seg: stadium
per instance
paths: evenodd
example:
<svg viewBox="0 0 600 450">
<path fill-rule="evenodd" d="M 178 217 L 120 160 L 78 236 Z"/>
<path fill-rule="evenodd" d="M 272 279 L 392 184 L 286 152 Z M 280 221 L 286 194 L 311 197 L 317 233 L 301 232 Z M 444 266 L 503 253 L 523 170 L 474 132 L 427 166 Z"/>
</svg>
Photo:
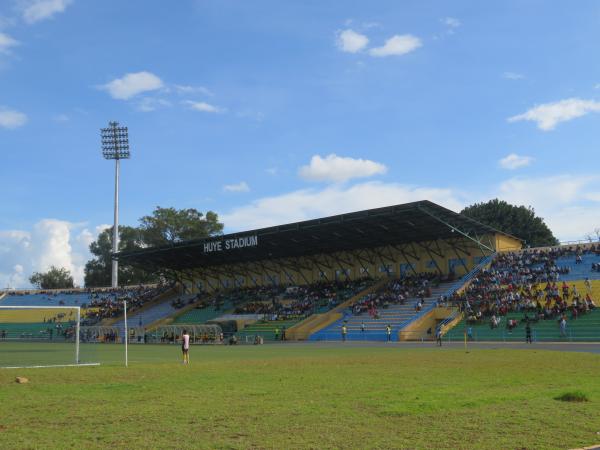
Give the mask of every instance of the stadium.
<svg viewBox="0 0 600 450">
<path fill-rule="evenodd" d="M 505 0 L 501 2 L 389 0 L 367 2 L 242 0 L 1 0 L 0 5 L 0 140 L 3 146 L 0 179 L 0 449 L 297 449 L 600 450 L 600 177 L 597 172 L 600 107 L 600 1 Z"/>
<path fill-rule="evenodd" d="M 28 410 L 41 411 L 40 425 L 23 435 L 17 422 L 3 418 L 1 440 L 9 447 L 77 446 L 79 433 L 56 440 L 50 431 L 57 417 L 43 406 L 35 407 L 37 399 L 62 399 L 54 408 L 67 414 L 91 413 L 89 402 L 105 404 L 100 416 L 110 414 L 119 424 L 86 419 L 79 427 L 82 436 L 101 432 L 89 446 L 171 447 L 172 442 L 160 432 L 198 424 L 203 441 L 193 447 L 363 447 L 362 438 L 371 439 L 367 447 L 481 448 L 516 446 L 554 449 L 559 434 L 559 447 L 589 442 L 594 420 L 574 431 L 565 429 L 566 416 L 594 417 L 587 398 L 600 392 L 588 381 L 597 368 L 597 355 L 575 352 L 593 350 L 600 340 L 600 312 L 596 309 L 593 293 L 600 291 L 600 247 L 592 243 L 544 248 L 524 248 L 521 240 L 428 201 L 410 203 L 116 254 L 120 264 L 138 267 L 162 276 L 159 284 L 132 287 L 50 291 L 7 291 L 0 297 L 0 377 L 5 398 L 18 404 L 15 420 Z M 541 440 L 537 427 L 503 420 L 531 407 L 548 409 L 547 420 L 558 433 Z M 476 440 L 464 441 L 462 421 L 473 413 L 489 417 L 478 424 L 483 434 Z M 178 349 L 184 333 L 190 334 L 192 360 L 190 366 L 178 366 Z M 443 444 L 409 430 L 426 420 L 435 434 L 444 432 Z M 16 375 L 33 380 L 27 397 L 5 384 Z M 551 405 L 566 390 L 584 398 L 559 410 Z M 173 379 L 194 387 L 182 397 L 174 390 Z M 182 422 L 169 413 L 183 409 L 191 414 Z M 518 435 L 496 431 L 499 421 Z M 515 371 L 526 380 L 512 384 Z M 316 437 L 307 426 L 328 434 Z M 540 373 L 551 373 L 550 379 L 540 380 Z M 546 351 L 521 349 L 526 344 Z M 270 430 L 275 423 L 283 427 L 281 432 Z M 397 377 L 401 377 L 403 388 L 396 388 Z M 452 417 L 438 422 L 440 413 Z"/>
</svg>

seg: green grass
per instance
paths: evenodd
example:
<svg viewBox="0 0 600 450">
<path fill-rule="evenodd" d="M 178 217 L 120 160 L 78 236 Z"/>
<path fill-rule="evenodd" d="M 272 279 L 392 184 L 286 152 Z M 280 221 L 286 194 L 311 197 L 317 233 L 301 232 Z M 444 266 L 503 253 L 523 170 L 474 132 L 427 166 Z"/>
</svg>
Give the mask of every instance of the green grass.
<svg viewBox="0 0 600 450">
<path fill-rule="evenodd" d="M 468 353 L 450 348 L 355 347 L 279 344 L 260 346 L 196 346 L 191 349 L 191 366 L 181 366 L 179 346 L 130 346 L 130 368 L 121 367 L 122 346 L 108 345 L 93 346 L 102 366 L 84 368 L 0 370 L 0 448 L 277 448 L 311 448 L 546 449 L 579 447 L 600 442 L 600 377 L 600 355 L 533 350 L 472 350 Z M 16 344 L 0 342 L 0 354 L 15 349 L 24 363 L 38 361 L 41 355 L 59 344 Z M 557 402 L 554 397 L 577 391 L 585 392 L 588 403 Z M 16 375 L 29 378 L 29 384 L 15 384 Z"/>
</svg>

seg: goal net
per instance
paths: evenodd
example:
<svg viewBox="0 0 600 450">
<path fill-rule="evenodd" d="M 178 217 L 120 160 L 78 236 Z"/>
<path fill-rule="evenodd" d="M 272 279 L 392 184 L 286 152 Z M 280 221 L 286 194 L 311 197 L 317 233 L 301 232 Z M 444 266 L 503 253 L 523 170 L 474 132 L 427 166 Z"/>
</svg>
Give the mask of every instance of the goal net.
<svg viewBox="0 0 600 450">
<path fill-rule="evenodd" d="M 21 367 L 39 367 L 85 365 L 94 365 L 94 352 L 91 345 L 80 345 L 80 322 L 81 316 L 79 307 L 64 306 L 52 307 L 20 306 L 0 306 L 0 368 Z"/>
</svg>

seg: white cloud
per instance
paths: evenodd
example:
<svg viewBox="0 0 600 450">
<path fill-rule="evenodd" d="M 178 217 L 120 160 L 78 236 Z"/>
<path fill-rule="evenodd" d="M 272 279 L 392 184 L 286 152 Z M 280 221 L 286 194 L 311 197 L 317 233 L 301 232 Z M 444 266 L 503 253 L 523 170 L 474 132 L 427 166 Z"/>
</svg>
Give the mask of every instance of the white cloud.
<svg viewBox="0 0 600 450">
<path fill-rule="evenodd" d="M 590 200 L 596 202 L 600 202 L 600 191 L 598 192 L 589 192 L 584 195 L 585 199 Z"/>
<path fill-rule="evenodd" d="M 583 239 L 588 232 L 600 226 L 600 205 L 597 201 L 593 201 L 594 194 L 600 191 L 600 177 L 594 175 L 570 174 L 564 174 L 535 178 L 512 178 L 501 183 L 491 197 L 495 196 L 515 205 L 533 206 L 537 215 L 542 217 L 556 236 L 560 241 Z"/>
<path fill-rule="evenodd" d="M 451 17 L 448 17 L 441 19 L 442 23 L 451 28 L 457 28 L 461 26 L 462 24 L 460 20 L 456 18 Z"/>
<path fill-rule="evenodd" d="M 373 48 L 369 51 L 370 55 L 377 57 L 382 57 L 398 55 L 403 55 L 411 52 L 422 46 L 422 42 L 418 37 L 408 34 L 404 35 L 395 35 L 387 40 L 382 47 Z"/>
<path fill-rule="evenodd" d="M 28 277 L 35 271 L 45 271 L 52 265 L 68 269 L 73 276 L 76 284 L 83 285 L 85 263 L 90 259 L 89 244 L 97 237 L 98 229 L 91 231 L 80 224 L 54 219 L 43 219 L 34 225 L 31 230 L 0 230 L 0 287 L 29 287 Z"/>
<path fill-rule="evenodd" d="M 396 183 L 368 182 L 345 185 L 336 184 L 317 189 L 304 189 L 258 199 L 220 214 L 229 231 L 237 231 L 276 225 L 361 210 L 421 200 L 430 200 L 455 211 L 459 211 L 469 204 L 499 198 L 513 204 L 534 207 L 536 214 L 543 218 L 560 241 L 583 239 L 590 230 L 600 227 L 600 176 L 580 174 L 559 174 L 550 176 L 535 178 L 514 177 L 476 192 L 464 193 L 448 187 L 408 186 Z"/>
<path fill-rule="evenodd" d="M 0 127 L 11 129 L 17 128 L 23 126 L 28 121 L 26 114 L 22 113 L 18 111 L 6 108 L 0 107 Z"/>
<path fill-rule="evenodd" d="M 585 187 L 594 181 L 594 177 L 578 175 L 577 176 L 565 175 L 556 175 L 547 177 L 533 178 L 516 177 L 502 182 L 499 186 L 498 191 L 502 198 L 511 203 L 522 205 L 531 205 L 544 210 L 548 210 L 559 205 L 566 205 L 576 201 L 580 200 Z"/>
<path fill-rule="evenodd" d="M 351 53 L 356 53 L 361 51 L 367 46 L 369 41 L 368 37 L 362 34 L 356 32 L 351 29 L 347 29 L 342 31 L 337 34 L 336 43 L 337 46 L 341 51 Z"/>
<path fill-rule="evenodd" d="M 144 92 L 154 91 L 162 88 L 164 84 L 158 76 L 146 71 L 139 72 L 126 74 L 121 78 L 116 79 L 100 87 L 102 89 L 107 91 L 114 99 L 126 100 Z"/>
<path fill-rule="evenodd" d="M 528 156 L 524 156 L 515 154 L 516 153 L 512 153 L 499 160 L 499 166 L 505 169 L 512 170 L 527 166 L 533 162 L 533 158 Z"/>
<path fill-rule="evenodd" d="M 329 154 L 324 158 L 319 155 L 315 155 L 312 157 L 309 165 L 303 166 L 299 169 L 299 174 L 303 179 L 311 181 L 342 182 L 355 178 L 360 178 L 369 177 L 378 174 L 385 174 L 388 168 L 384 165 L 370 160 L 347 157 L 341 157 L 334 154 Z"/>
<path fill-rule="evenodd" d="M 571 98 L 555 102 L 538 105 L 521 114 L 508 118 L 508 122 L 524 121 L 532 121 L 536 122 L 539 129 L 546 131 L 554 129 L 558 123 L 569 121 L 587 114 L 591 112 L 600 112 L 600 103 L 592 100 L 585 100 L 577 98 Z"/>
<path fill-rule="evenodd" d="M 19 44 L 19 42 L 14 39 L 10 36 L 4 33 L 0 32 L 0 53 L 9 53 L 11 49 Z"/>
<path fill-rule="evenodd" d="M 506 79 L 513 80 L 520 80 L 525 78 L 526 77 L 522 74 L 514 72 L 507 71 L 502 74 L 502 77 Z"/>
<path fill-rule="evenodd" d="M 189 108 L 196 111 L 211 113 L 222 113 L 226 111 L 224 108 L 218 107 L 205 102 L 198 102 L 189 100 L 185 100 L 184 104 L 188 105 Z"/>
<path fill-rule="evenodd" d="M 23 18 L 27 24 L 32 24 L 47 19 L 52 18 L 55 14 L 63 12 L 72 2 L 72 0 L 30 0 L 25 2 L 22 11 Z"/>
<path fill-rule="evenodd" d="M 452 190 L 422 187 L 414 187 L 391 183 L 368 182 L 347 187 L 336 185 L 320 189 L 312 189 L 300 190 L 275 196 L 262 198 L 254 201 L 248 205 L 235 208 L 229 212 L 220 215 L 227 227 L 236 230 L 249 229 L 277 225 L 366 209 L 428 199 L 452 209 L 457 210 L 461 209 L 463 202 L 459 201 Z"/>
<path fill-rule="evenodd" d="M 248 185 L 245 181 L 241 181 L 240 183 L 234 184 L 225 185 L 223 188 L 224 191 L 229 192 L 249 192 L 250 190 L 249 186 Z"/>
</svg>

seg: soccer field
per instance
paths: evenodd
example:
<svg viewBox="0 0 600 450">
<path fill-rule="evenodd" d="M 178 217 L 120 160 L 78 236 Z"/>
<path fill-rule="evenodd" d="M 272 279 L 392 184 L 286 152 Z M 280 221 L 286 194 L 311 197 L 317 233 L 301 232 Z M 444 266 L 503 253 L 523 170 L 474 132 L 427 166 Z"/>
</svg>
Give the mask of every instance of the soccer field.
<svg viewBox="0 0 600 450">
<path fill-rule="evenodd" d="M 95 352 L 100 367 L 0 370 L 0 448 L 406 448 L 457 449 L 574 448 L 600 442 L 600 354 L 535 350 L 470 350 L 428 347 L 412 348 L 398 346 L 352 347 L 293 344 L 289 345 L 192 347 L 190 367 L 181 365 L 179 346 L 130 346 L 130 368 L 122 367 L 123 346 L 98 345 L 82 351 Z M 25 364 L 39 359 L 39 350 L 72 353 L 69 344 L 0 344 L 0 352 L 17 351 Z M 557 401 L 553 398 L 573 390 L 583 392 L 590 401 L 575 403 Z M 14 383 L 15 376 L 26 376 L 31 382 L 21 385 Z"/>
</svg>

